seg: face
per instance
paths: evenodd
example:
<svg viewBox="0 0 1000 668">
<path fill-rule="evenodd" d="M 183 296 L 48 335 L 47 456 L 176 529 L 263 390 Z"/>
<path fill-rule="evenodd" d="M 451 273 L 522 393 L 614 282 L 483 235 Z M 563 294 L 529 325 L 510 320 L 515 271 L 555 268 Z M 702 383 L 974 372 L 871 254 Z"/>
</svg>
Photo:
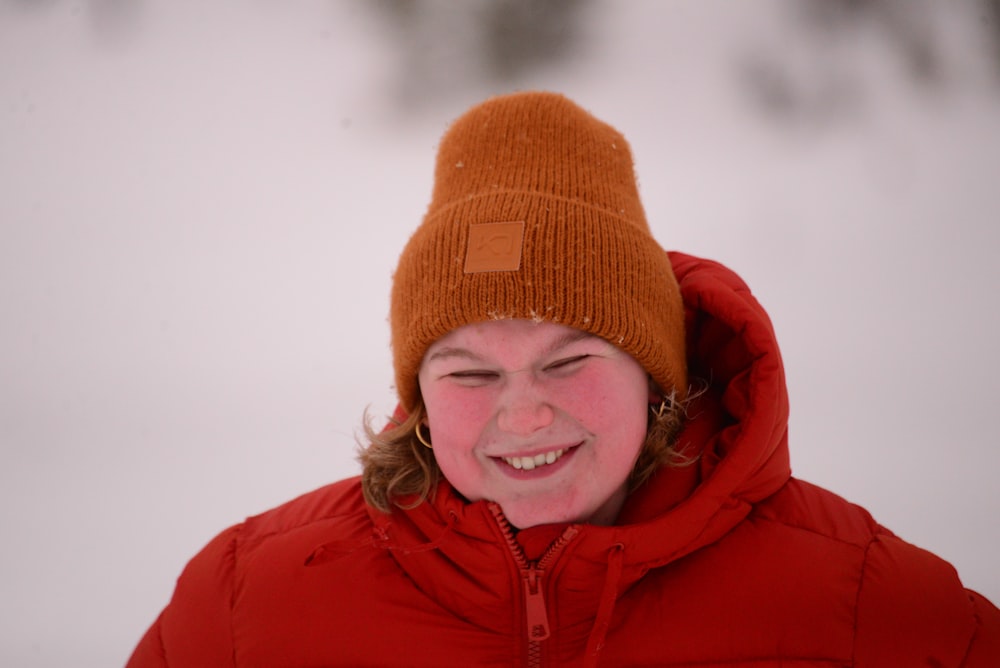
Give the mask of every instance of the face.
<svg viewBox="0 0 1000 668">
<path fill-rule="evenodd" d="M 627 480 L 646 437 L 648 404 L 656 400 L 647 374 L 631 356 L 600 338 L 561 325 L 520 320 L 506 320 L 466 325 L 437 340 L 426 353 L 418 376 L 435 458 L 448 481 L 470 501 L 486 499 L 499 503 L 509 521 L 518 528 L 557 522 L 614 523 L 626 496 Z"/>
</svg>

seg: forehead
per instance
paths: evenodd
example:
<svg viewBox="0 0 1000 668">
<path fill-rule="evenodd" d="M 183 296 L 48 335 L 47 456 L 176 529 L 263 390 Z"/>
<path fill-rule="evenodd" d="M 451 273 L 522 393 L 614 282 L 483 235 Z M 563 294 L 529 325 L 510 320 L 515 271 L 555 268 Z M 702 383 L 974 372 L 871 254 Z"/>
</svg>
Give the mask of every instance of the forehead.
<svg viewBox="0 0 1000 668">
<path fill-rule="evenodd" d="M 524 354 L 546 354 L 579 341 L 605 341 L 589 333 L 581 330 L 549 322 L 538 322 L 520 319 L 510 319 L 473 323 L 453 330 L 430 346 L 425 357 L 428 361 L 435 358 L 446 357 L 457 352 L 467 352 L 475 354 L 485 354 L 497 349 L 506 350 L 513 348 Z"/>
</svg>

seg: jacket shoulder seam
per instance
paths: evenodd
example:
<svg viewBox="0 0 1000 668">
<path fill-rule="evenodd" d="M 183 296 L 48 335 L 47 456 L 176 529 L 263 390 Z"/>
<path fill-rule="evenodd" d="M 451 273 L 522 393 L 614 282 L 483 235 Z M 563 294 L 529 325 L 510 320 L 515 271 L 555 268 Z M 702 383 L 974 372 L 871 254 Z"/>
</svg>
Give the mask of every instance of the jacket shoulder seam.
<svg viewBox="0 0 1000 668">
<path fill-rule="evenodd" d="M 772 516 L 761 515 L 754 513 L 748 519 L 755 522 L 768 522 L 789 528 L 813 534 L 832 541 L 854 547 L 865 551 L 867 560 L 867 551 L 874 540 L 885 534 L 884 528 L 876 524 L 867 537 L 863 540 L 852 540 L 844 537 L 840 537 L 813 527 Z"/>
<path fill-rule="evenodd" d="M 281 506 L 257 515 L 246 518 L 240 525 L 244 535 L 241 540 L 242 544 L 256 543 L 278 535 L 283 535 L 321 522 L 367 514 L 367 505 L 362 505 L 356 508 L 345 509 L 342 502 L 351 494 L 346 488 L 333 493 L 325 503 L 329 504 L 325 510 L 317 514 L 308 511 L 308 507 L 298 510 L 294 509 L 296 505 L 305 505 L 311 497 L 330 489 L 331 486 L 308 493 Z M 300 516 L 281 518 L 282 511 L 294 513 Z"/>
<path fill-rule="evenodd" d="M 230 558 L 232 563 L 229 574 L 230 586 L 229 617 L 230 645 L 232 649 L 231 662 L 233 666 L 237 666 L 236 647 L 236 639 L 235 618 L 237 591 L 237 563 L 239 559 L 238 548 L 238 544 L 245 527 L 245 523 L 240 523 L 234 527 L 234 533 L 227 548 L 226 556 Z"/>
<path fill-rule="evenodd" d="M 863 558 L 854 600 L 853 611 L 852 637 L 851 640 L 852 649 L 851 653 L 852 661 L 852 665 L 857 664 L 859 612 L 861 603 L 862 590 L 866 581 L 867 570 L 870 561 L 871 549 L 880 536 L 880 532 L 875 532 L 865 546 Z"/>
</svg>

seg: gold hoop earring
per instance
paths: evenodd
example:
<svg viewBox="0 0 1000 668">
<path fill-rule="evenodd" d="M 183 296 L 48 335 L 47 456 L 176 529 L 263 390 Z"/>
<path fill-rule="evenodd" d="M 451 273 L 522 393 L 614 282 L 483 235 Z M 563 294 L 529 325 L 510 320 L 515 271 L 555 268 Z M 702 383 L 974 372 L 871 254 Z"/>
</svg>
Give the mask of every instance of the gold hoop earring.
<svg viewBox="0 0 1000 668">
<path fill-rule="evenodd" d="M 418 441 L 424 446 L 429 449 L 433 449 L 433 447 L 429 440 L 425 440 L 421 432 L 422 422 L 416 426 L 415 430 L 415 434 Z"/>
</svg>

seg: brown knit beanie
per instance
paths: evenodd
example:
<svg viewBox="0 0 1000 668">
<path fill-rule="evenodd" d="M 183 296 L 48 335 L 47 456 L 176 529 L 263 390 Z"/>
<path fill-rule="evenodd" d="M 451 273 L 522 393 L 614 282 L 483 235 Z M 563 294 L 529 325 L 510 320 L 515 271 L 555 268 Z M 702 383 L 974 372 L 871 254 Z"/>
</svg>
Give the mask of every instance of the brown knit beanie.
<svg viewBox="0 0 1000 668">
<path fill-rule="evenodd" d="M 449 128 L 439 146 L 432 199 L 422 223 L 403 250 L 393 282 L 390 321 L 397 391 L 403 408 L 412 409 L 419 394 L 417 376 L 425 351 L 436 339 L 465 324 L 502 319 L 525 319 L 557 323 L 589 332 L 609 341 L 633 356 L 664 391 L 683 397 L 687 390 L 683 302 L 668 257 L 651 235 L 637 191 L 630 150 L 622 135 L 559 94 L 528 92 L 492 98 L 468 111 Z"/>
</svg>

